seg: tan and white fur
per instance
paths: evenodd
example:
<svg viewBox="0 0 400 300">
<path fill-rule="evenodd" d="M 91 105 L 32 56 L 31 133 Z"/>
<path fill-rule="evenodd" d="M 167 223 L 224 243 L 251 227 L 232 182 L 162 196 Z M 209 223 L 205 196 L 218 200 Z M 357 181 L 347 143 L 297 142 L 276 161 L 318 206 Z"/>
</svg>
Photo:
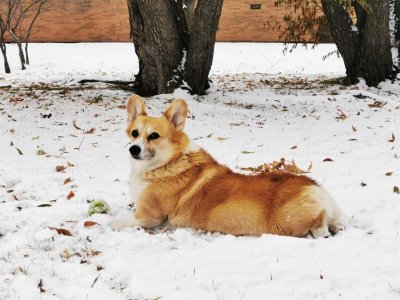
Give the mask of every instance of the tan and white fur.
<svg viewBox="0 0 400 300">
<path fill-rule="evenodd" d="M 131 140 L 132 146 L 130 147 L 131 161 L 130 187 L 136 209 L 132 219 L 115 222 L 112 227 L 119 230 L 129 226 L 139 226 L 145 228 L 155 228 L 166 222 L 175 227 L 188 227 L 210 231 L 236 235 L 260 235 L 265 233 L 301 237 L 311 234 L 314 238 L 327 237 L 342 229 L 341 214 L 336 204 L 325 190 L 313 180 L 307 177 L 284 172 L 275 172 L 258 175 L 246 175 L 235 173 L 227 167 L 219 164 L 204 150 L 194 145 L 183 131 L 188 111 L 186 102 L 180 99 L 173 101 L 160 117 L 148 116 L 142 99 L 134 94 L 127 103 L 128 120 L 127 133 Z"/>
</svg>

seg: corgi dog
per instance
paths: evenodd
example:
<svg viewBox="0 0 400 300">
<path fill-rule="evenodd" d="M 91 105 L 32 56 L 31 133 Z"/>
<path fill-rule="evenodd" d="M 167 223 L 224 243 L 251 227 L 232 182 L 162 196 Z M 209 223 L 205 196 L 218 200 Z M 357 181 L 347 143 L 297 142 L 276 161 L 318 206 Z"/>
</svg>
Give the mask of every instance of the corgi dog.
<svg viewBox="0 0 400 300">
<path fill-rule="evenodd" d="M 131 167 L 130 186 L 136 210 L 131 219 L 114 223 L 113 228 L 119 230 L 129 226 L 139 226 L 147 229 L 157 227 L 166 222 L 175 227 L 187 227 L 209 231 L 235 235 L 249 235 L 258 236 L 264 233 L 305 238 L 310 233 L 314 238 L 327 237 L 342 229 L 341 214 L 336 204 L 326 191 L 313 180 L 307 177 L 284 172 L 275 172 L 258 175 L 247 175 L 236 173 L 227 167 L 219 164 L 204 150 L 194 145 L 183 131 L 189 108 L 183 99 L 174 100 L 160 117 L 148 116 L 142 99 L 134 94 L 127 103 L 128 123 L 126 132 L 131 140 L 130 155 Z"/>
</svg>

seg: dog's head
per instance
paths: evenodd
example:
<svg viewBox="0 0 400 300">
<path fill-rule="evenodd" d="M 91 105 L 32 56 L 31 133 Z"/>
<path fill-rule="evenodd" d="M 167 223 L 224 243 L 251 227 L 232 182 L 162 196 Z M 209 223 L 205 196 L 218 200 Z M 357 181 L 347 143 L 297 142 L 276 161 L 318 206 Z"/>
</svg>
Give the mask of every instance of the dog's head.
<svg viewBox="0 0 400 300">
<path fill-rule="evenodd" d="M 145 107 L 143 100 L 138 95 L 134 95 L 128 101 L 127 107 L 128 117 L 128 125 L 126 131 L 131 140 L 131 146 L 129 150 L 133 162 L 141 165 L 146 170 L 153 169 L 164 165 L 184 151 L 188 144 L 188 138 L 183 132 L 184 127 L 188 111 L 187 103 L 181 99 L 174 100 L 160 117 L 156 117 L 148 116 Z"/>
</svg>

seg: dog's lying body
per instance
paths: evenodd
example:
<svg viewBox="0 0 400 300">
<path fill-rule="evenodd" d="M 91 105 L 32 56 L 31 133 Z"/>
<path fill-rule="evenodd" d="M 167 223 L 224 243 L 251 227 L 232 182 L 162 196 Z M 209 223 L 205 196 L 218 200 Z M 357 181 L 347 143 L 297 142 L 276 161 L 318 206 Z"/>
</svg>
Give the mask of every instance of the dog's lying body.
<svg viewBox="0 0 400 300">
<path fill-rule="evenodd" d="M 131 221 L 119 223 L 114 227 L 120 228 L 137 225 L 146 228 L 156 227 L 167 221 L 173 226 L 194 228 L 237 235 L 260 235 L 264 233 L 302 237 L 310 233 L 315 237 L 326 237 L 342 228 L 339 209 L 329 195 L 310 178 L 283 172 L 276 172 L 255 176 L 238 174 L 219 164 L 205 151 L 193 145 L 183 131 L 187 113 L 187 104 L 182 100 L 175 100 L 160 118 L 147 117 L 142 99 L 135 95 L 128 102 L 128 123 L 127 133 L 131 137 L 133 145 L 130 149 L 132 158 L 131 187 L 135 200 L 136 211 Z"/>
</svg>

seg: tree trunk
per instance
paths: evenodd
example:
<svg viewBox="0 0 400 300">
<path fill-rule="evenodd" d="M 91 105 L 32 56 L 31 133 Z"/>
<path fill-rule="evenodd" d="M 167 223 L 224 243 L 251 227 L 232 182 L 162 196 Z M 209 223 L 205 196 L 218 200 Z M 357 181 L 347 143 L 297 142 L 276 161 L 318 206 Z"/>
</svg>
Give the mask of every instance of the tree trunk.
<svg viewBox="0 0 400 300">
<path fill-rule="evenodd" d="M 13 38 L 18 47 L 19 56 L 21 65 L 21 69 L 24 70 L 26 69 L 25 64 L 25 59 L 23 50 L 21 42 L 17 35 L 16 36 L 15 30 L 11 29 L 10 31 L 11 35 Z"/>
<path fill-rule="evenodd" d="M 214 0 L 210 1 L 200 0 L 168 0 L 160 1 L 138 0 L 128 0 L 128 7 L 130 19 L 131 34 L 135 47 L 135 51 L 139 59 L 139 71 L 135 78 L 134 88 L 139 94 L 150 95 L 165 93 L 169 93 L 186 82 L 193 93 L 202 94 L 208 87 L 208 77 L 213 57 L 215 37 L 223 0 Z"/>
<path fill-rule="evenodd" d="M 395 0 L 394 6 L 395 22 L 395 47 L 397 47 L 398 51 L 397 64 L 398 70 L 400 67 L 400 0 Z"/>
<path fill-rule="evenodd" d="M 343 6 L 336 1 L 326 0 L 322 0 L 322 4 L 325 16 L 330 28 L 333 39 L 344 61 L 348 83 L 349 84 L 353 84 L 358 82 L 358 78 L 360 74 L 359 65 L 359 40 L 357 31 L 353 30 L 352 20 Z"/>
<path fill-rule="evenodd" d="M 205 90 L 209 88 L 208 77 L 211 67 L 213 59 L 215 41 L 216 37 L 216 32 L 218 28 L 218 24 L 222 8 L 223 0 L 214 1 L 202 0 L 198 0 L 194 13 L 194 19 L 190 29 L 190 36 L 187 51 L 187 58 L 185 66 L 185 79 L 194 94 L 202 94 Z"/>
<path fill-rule="evenodd" d="M 363 78 L 365 79 L 368 86 L 376 86 L 389 77 L 392 70 L 393 64 L 391 51 L 391 47 L 389 23 L 389 16 L 390 12 L 389 5 L 389 0 L 369 0 L 369 4 L 373 13 L 367 15 L 364 26 L 362 27 L 361 34 L 361 39 L 362 43 L 361 48 L 361 65 Z"/>
<path fill-rule="evenodd" d="M 135 85 L 139 93 L 146 95 L 151 95 L 172 92 L 180 83 L 177 71 L 182 59 L 183 53 L 183 45 L 171 5 L 168 1 L 128 0 L 130 12 L 131 31 L 136 53 L 139 59 L 139 72 L 135 79 Z"/>
<path fill-rule="evenodd" d="M 30 63 L 28 51 L 28 40 L 25 44 L 25 54 L 26 64 L 29 65 Z"/>
<path fill-rule="evenodd" d="M 4 63 L 4 67 L 5 73 L 9 74 L 10 73 L 11 73 L 10 67 L 8 61 L 6 49 L 6 46 L 4 45 L 2 45 L 0 46 L 3 57 Z"/>
<path fill-rule="evenodd" d="M 353 25 L 349 15 L 345 8 L 336 1 L 326 0 L 322 0 L 323 9 L 331 30 L 332 36 L 344 61 L 345 64 L 348 83 L 352 84 L 357 82 L 358 77 L 364 78 L 368 86 L 376 86 L 381 82 L 389 78 L 393 65 L 391 53 L 389 26 L 389 0 L 369 0 L 368 3 L 372 13 L 368 13 L 359 5 L 355 3 L 355 10 L 357 17 L 357 23 Z"/>
</svg>

